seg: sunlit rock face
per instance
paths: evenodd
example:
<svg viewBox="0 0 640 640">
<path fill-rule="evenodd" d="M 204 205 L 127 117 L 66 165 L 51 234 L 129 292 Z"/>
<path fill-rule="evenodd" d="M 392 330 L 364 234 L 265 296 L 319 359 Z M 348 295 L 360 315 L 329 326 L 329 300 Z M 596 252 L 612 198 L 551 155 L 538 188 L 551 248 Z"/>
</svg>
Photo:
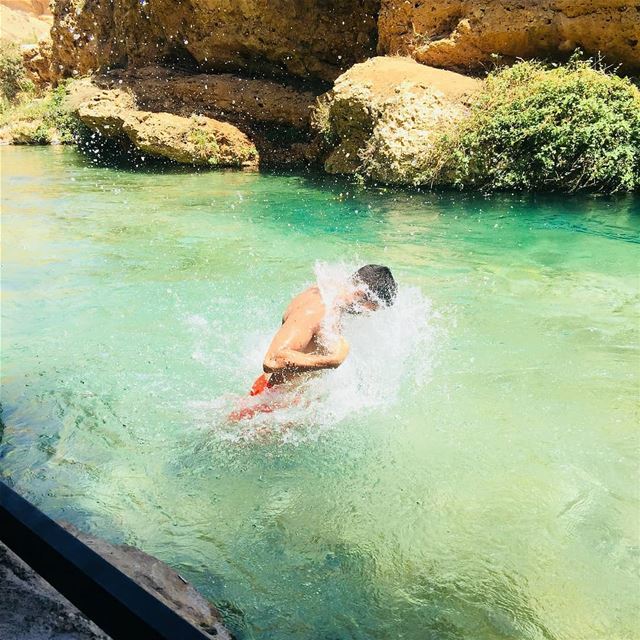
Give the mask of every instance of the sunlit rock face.
<svg viewBox="0 0 640 640">
<path fill-rule="evenodd" d="M 142 108 L 153 112 L 163 111 L 185 116 L 195 113 L 231 121 L 236 124 L 250 126 L 255 125 L 284 126 L 299 130 L 308 130 L 310 123 L 310 117 L 316 94 L 266 79 L 245 78 L 230 74 L 188 73 L 154 65 L 124 70 L 117 69 L 96 77 L 94 81 L 104 88 L 127 88 L 135 97 L 137 104 Z"/>
<path fill-rule="evenodd" d="M 116 0 L 109 2 L 94 0 L 58 0 L 54 7 L 54 27 L 52 33 L 55 55 L 61 75 L 81 74 L 107 66 L 137 66 L 169 59 L 196 66 L 202 70 L 243 71 L 274 76 L 285 75 L 332 80 L 343 70 L 371 55 L 376 48 L 378 0 L 190 0 L 182 2 L 171 0 Z"/>
<path fill-rule="evenodd" d="M 577 48 L 590 55 L 602 54 L 609 64 L 622 64 L 625 70 L 633 72 L 640 69 L 640 2 L 623 0 L 418 0 L 410 2 L 399 0 L 382 0 L 379 18 L 379 53 L 408 55 L 425 64 L 446 68 L 480 69 L 490 67 L 498 55 L 506 62 L 519 58 L 541 57 L 561 60 Z"/>
<path fill-rule="evenodd" d="M 34 43 L 47 37 L 52 23 L 51 12 L 47 0 L 0 0 L 0 39 L 20 43 Z"/>
<path fill-rule="evenodd" d="M 97 0 L 56 0 L 53 4 L 54 21 L 51 33 L 55 74 L 59 77 L 85 74 L 106 66 L 125 66 L 130 59 L 138 61 L 153 60 L 167 54 L 168 50 L 161 33 L 159 25 L 152 24 L 144 4 L 138 0 L 118 0 L 114 2 L 101 2 Z"/>
<path fill-rule="evenodd" d="M 48 38 L 35 45 L 23 46 L 22 53 L 24 67 L 28 77 L 36 86 L 45 86 L 51 84 L 54 79 L 54 74 L 52 71 L 52 59 L 51 42 Z"/>
<path fill-rule="evenodd" d="M 74 83 L 69 96 L 69 103 L 73 112 L 84 125 L 104 138 L 132 145 L 141 152 L 157 158 L 164 158 L 179 163 L 208 166 L 256 168 L 258 160 L 256 148 L 246 135 L 233 125 L 203 116 L 184 117 L 164 112 L 150 112 L 139 109 L 131 94 L 124 90 L 98 88 L 87 79 Z"/>
<path fill-rule="evenodd" d="M 413 184 L 420 172 L 420 161 L 428 152 L 435 134 L 440 128 L 465 115 L 468 101 L 480 86 L 480 81 L 449 71 L 427 67 L 407 58 L 395 57 L 377 57 L 355 66 L 338 78 L 332 90 L 320 98 L 314 116 L 315 125 L 328 141 L 331 148 L 323 164 L 328 173 L 348 174 L 357 173 L 386 183 Z"/>
</svg>

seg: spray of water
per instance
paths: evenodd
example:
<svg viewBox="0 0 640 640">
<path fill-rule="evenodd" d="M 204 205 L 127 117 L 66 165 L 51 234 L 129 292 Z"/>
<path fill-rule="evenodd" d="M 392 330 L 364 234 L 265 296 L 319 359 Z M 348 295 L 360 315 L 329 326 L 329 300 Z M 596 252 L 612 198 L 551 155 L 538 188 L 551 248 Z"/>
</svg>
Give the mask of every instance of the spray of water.
<svg viewBox="0 0 640 640">
<path fill-rule="evenodd" d="M 415 393 L 427 384 L 439 340 L 439 323 L 429 301 L 418 288 L 399 283 L 398 295 L 393 306 L 362 314 L 338 314 L 334 302 L 353 287 L 351 276 L 360 265 L 345 263 L 319 263 L 315 265 L 316 281 L 328 311 L 325 320 L 324 333 L 329 344 L 340 332 L 350 344 L 350 352 L 346 361 L 337 369 L 313 375 L 299 387 L 290 391 L 278 389 L 253 399 L 234 394 L 190 405 L 198 424 L 220 437 L 236 441 L 241 441 L 267 438 L 296 443 L 317 437 L 320 433 L 360 414 L 373 411 L 389 411 L 398 402 L 402 390 Z M 242 363 L 248 379 L 257 374 L 272 333 L 251 335 Z M 240 407 L 259 409 L 242 420 L 229 420 L 229 414 Z M 188 320 L 195 332 L 206 329 L 206 322 Z M 203 355 L 201 344 L 197 342 L 198 359 L 211 360 Z M 263 410 L 265 404 L 270 408 Z"/>
</svg>

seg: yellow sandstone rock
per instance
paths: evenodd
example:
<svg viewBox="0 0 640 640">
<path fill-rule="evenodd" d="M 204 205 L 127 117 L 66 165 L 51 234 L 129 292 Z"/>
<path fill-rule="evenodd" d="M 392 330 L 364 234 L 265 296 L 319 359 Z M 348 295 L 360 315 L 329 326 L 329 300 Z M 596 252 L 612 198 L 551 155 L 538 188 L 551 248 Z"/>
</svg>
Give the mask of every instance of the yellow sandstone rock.
<svg viewBox="0 0 640 640">
<path fill-rule="evenodd" d="M 379 53 L 409 55 L 424 64 L 453 69 L 490 69 L 497 55 L 507 62 L 520 58 L 528 59 L 536 57 L 558 59 L 565 57 L 578 48 L 591 55 L 602 54 L 606 62 L 616 65 L 621 63 L 628 72 L 637 72 L 640 68 L 640 2 L 624 0 L 411 0 L 382 0 L 379 18 Z"/>
<path fill-rule="evenodd" d="M 21 44 L 26 43 L 35 43 L 44 38 L 48 38 L 52 23 L 52 17 L 47 0 L 0 0 L 0 39 Z"/>
<path fill-rule="evenodd" d="M 332 80 L 343 70 L 374 53 L 376 45 L 376 18 L 379 0 L 192 0 L 188 3 L 169 0 L 115 0 L 99 3 L 80 0 L 56 0 L 54 7 L 54 26 L 52 33 L 55 57 L 62 75 L 82 74 L 111 66 L 143 66 L 169 59 L 188 65 L 197 65 L 202 70 L 255 72 L 272 76 L 291 75 Z"/>
<path fill-rule="evenodd" d="M 127 91 L 112 89 L 99 89 L 87 79 L 73 83 L 69 98 L 70 107 L 84 125 L 106 137 L 116 140 L 126 139 L 138 149 L 152 156 L 164 158 L 181 163 L 210 166 L 256 168 L 258 160 L 258 154 L 251 140 L 235 126 L 203 116 L 184 117 L 168 113 L 139 110 L 134 99 Z"/>
<path fill-rule="evenodd" d="M 333 148 L 325 159 L 324 168 L 329 173 L 358 173 L 386 183 L 411 184 L 420 169 L 420 161 L 429 151 L 435 131 L 466 114 L 468 100 L 480 88 L 480 81 L 453 72 L 424 66 L 409 58 L 393 57 L 376 57 L 353 67 L 337 79 L 333 89 L 319 99 L 314 116 L 315 125 L 325 136 Z"/>
</svg>

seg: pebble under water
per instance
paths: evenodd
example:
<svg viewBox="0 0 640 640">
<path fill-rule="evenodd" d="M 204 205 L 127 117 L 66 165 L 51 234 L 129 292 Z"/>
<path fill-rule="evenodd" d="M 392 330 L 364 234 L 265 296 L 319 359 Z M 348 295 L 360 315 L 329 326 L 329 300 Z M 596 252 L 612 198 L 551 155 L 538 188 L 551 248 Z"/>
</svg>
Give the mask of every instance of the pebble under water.
<svg viewBox="0 0 640 640">
<path fill-rule="evenodd" d="M 2 148 L 2 422 L 0 476 L 50 515 L 112 541 L 132 544 L 168 562 L 219 606 L 230 629 L 241 639 L 625 640 L 637 637 L 639 621 L 638 462 L 640 197 L 430 195 L 364 188 L 328 178 L 231 172 L 132 171 L 94 167 L 71 148 Z M 400 285 L 398 305 L 374 316 L 349 318 L 344 328 L 353 348 L 346 364 L 310 385 L 302 404 L 235 424 L 225 418 L 260 372 L 261 357 L 289 299 L 318 276 L 327 281 L 367 262 L 389 264 Z"/>
</svg>

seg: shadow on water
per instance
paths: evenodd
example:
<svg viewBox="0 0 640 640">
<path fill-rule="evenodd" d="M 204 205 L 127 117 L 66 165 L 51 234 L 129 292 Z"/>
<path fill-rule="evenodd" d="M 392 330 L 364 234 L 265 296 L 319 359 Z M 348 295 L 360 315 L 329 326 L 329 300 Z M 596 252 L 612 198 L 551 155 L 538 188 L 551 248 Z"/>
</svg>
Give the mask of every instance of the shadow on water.
<svg viewBox="0 0 640 640">
<path fill-rule="evenodd" d="M 545 625 L 536 611 L 519 580 L 506 572 L 502 573 L 493 568 L 487 568 L 483 576 L 440 572 L 434 565 L 428 575 L 422 570 L 412 575 L 400 603 L 396 598 L 397 616 L 405 633 L 412 629 L 421 628 L 425 634 L 420 637 L 430 640 L 478 640 L 482 639 L 501 640 L 554 640 L 555 636 Z M 405 582 L 409 576 L 404 576 Z"/>
<path fill-rule="evenodd" d="M 429 574 L 406 572 L 406 565 L 401 562 L 395 567 L 387 567 L 367 546 L 356 546 L 309 532 L 308 536 L 293 534 L 277 522 L 264 529 L 250 552 L 257 560 L 270 562 L 279 567 L 275 589 L 252 575 L 245 576 L 249 593 L 241 598 L 246 611 L 242 615 L 232 599 L 221 605 L 239 638 L 256 638 L 275 640 L 281 637 L 368 640 L 386 640 L 390 638 L 404 638 L 408 640 L 555 640 L 556 636 L 545 626 L 522 586 L 513 576 L 489 568 L 483 576 L 459 574 L 433 568 Z M 288 603 L 277 595 L 279 591 L 298 594 L 295 603 Z M 242 556 L 244 540 L 240 538 L 237 548 L 227 550 Z"/>
<path fill-rule="evenodd" d="M 80 137 L 78 143 L 78 160 L 81 165 L 105 168 L 127 173 L 145 175 L 244 174 L 249 182 L 267 177 L 290 178 L 300 187 L 302 196 L 318 191 L 329 195 L 328 209 L 319 209 L 312 204 L 306 208 L 310 226 L 316 225 L 319 218 L 328 217 L 328 230 L 340 230 L 347 224 L 359 226 L 360 221 L 368 223 L 371 218 L 381 219 L 420 207 L 445 216 L 450 215 L 471 217 L 483 214 L 510 217 L 515 209 L 533 211 L 537 214 L 530 218 L 534 228 L 547 228 L 588 234 L 635 243 L 640 242 L 640 197 L 633 193 L 614 194 L 609 196 L 596 194 L 576 194 L 569 198 L 565 194 L 549 193 L 486 193 L 462 191 L 451 188 L 426 189 L 368 183 L 351 176 L 329 176 L 318 167 L 262 168 L 259 173 L 245 171 L 241 169 L 183 165 L 167 159 L 149 156 L 134 147 L 126 140 L 112 140 L 86 130 Z M 605 223 L 601 214 L 609 208 L 617 221 L 626 216 L 636 229 L 623 231 L 618 225 Z M 269 221 L 276 222 L 284 216 L 296 215 L 296 210 L 284 207 L 274 216 L 274 210 L 269 211 Z M 331 210 L 331 201 L 340 205 L 339 210 Z M 334 217 L 337 212 L 343 221 Z M 305 210 L 303 198 L 300 206 Z"/>
</svg>

